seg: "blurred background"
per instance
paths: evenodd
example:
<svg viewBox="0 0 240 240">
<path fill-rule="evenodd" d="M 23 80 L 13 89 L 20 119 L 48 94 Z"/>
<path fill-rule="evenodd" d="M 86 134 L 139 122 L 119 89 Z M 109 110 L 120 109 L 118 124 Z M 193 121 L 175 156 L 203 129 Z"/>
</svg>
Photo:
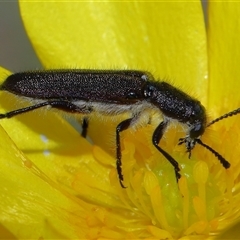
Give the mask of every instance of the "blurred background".
<svg viewBox="0 0 240 240">
<path fill-rule="evenodd" d="M 0 1 L 0 66 L 5 68 L 13 72 L 17 72 L 27 70 L 32 70 L 41 68 L 41 64 L 37 57 L 27 36 L 25 32 L 24 28 L 19 12 L 18 1 L 17 0 L 13 1 Z"/>
<path fill-rule="evenodd" d="M 0 66 L 1 66 L 13 72 L 17 72 L 21 71 L 30 70 L 41 69 L 42 67 L 40 62 L 37 57 L 27 36 L 24 29 L 19 12 L 18 1 L 16 0 L 6 0 L 4 1 L 0 1 Z M 202 4 L 204 12 L 206 14 L 207 4 L 207 0 L 202 0 Z"/>
</svg>

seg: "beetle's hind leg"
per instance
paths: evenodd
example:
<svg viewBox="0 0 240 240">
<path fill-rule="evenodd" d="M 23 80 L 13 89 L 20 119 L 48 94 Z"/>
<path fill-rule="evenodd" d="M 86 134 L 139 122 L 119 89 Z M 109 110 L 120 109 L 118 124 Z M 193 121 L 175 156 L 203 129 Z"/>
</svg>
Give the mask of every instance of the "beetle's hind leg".
<svg viewBox="0 0 240 240">
<path fill-rule="evenodd" d="M 8 112 L 4 114 L 0 114 L 0 119 L 6 118 L 10 118 L 14 116 L 18 115 L 35 110 L 36 109 L 46 106 L 50 106 L 54 108 L 61 109 L 61 110 L 73 113 L 77 113 L 88 114 L 93 110 L 85 106 L 81 107 L 78 106 L 74 104 L 69 101 L 63 100 L 50 100 L 48 101 L 39 103 L 34 105 L 19 109 Z"/>
</svg>

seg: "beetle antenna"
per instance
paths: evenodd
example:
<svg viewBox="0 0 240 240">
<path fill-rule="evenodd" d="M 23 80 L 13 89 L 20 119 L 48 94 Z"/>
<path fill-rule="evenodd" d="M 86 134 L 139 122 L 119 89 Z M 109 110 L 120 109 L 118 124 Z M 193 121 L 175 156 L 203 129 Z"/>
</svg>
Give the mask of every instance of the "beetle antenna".
<svg viewBox="0 0 240 240">
<path fill-rule="evenodd" d="M 216 156 L 225 169 L 228 169 L 230 167 L 230 163 L 217 152 L 212 148 L 204 143 L 199 139 L 196 139 L 197 143 L 199 143 L 199 144 L 207 149 Z"/>
<path fill-rule="evenodd" d="M 207 128 L 208 127 L 212 125 L 217 122 L 229 117 L 231 117 L 240 113 L 240 108 L 239 108 L 235 110 L 234 110 L 219 117 L 215 119 L 214 120 L 207 124 Z"/>
</svg>

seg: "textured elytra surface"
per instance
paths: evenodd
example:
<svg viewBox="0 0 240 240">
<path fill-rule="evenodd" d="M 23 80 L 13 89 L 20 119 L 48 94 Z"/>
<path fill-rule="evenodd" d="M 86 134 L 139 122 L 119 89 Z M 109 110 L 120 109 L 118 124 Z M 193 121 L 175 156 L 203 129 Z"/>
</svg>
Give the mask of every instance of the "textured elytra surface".
<svg viewBox="0 0 240 240">
<path fill-rule="evenodd" d="M 75 70 L 56 70 L 52 71 L 48 71 L 26 72 L 14 74 L 8 77 L 1 87 L 4 90 L 6 90 L 15 94 L 33 98 L 41 99 L 60 98 L 70 100 L 76 100 L 107 101 L 111 100 L 115 102 L 122 101 L 130 94 L 130 99 L 141 98 L 143 97 L 142 88 L 145 83 L 147 78 L 151 77 L 149 74 L 141 71 L 121 71 Z"/>
</svg>

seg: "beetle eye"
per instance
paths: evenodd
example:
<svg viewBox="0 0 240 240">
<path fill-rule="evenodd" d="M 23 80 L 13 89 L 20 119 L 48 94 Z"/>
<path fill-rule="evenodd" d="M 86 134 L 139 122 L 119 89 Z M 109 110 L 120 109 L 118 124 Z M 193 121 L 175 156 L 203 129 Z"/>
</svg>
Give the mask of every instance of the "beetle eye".
<svg viewBox="0 0 240 240">
<path fill-rule="evenodd" d="M 196 120 L 196 112 L 194 111 L 192 111 L 190 117 L 189 115 L 190 122 L 192 122 Z"/>
<path fill-rule="evenodd" d="M 151 85 L 148 85 L 144 91 L 144 96 L 149 98 L 152 97 L 153 93 L 155 89 L 155 87 Z"/>
</svg>

